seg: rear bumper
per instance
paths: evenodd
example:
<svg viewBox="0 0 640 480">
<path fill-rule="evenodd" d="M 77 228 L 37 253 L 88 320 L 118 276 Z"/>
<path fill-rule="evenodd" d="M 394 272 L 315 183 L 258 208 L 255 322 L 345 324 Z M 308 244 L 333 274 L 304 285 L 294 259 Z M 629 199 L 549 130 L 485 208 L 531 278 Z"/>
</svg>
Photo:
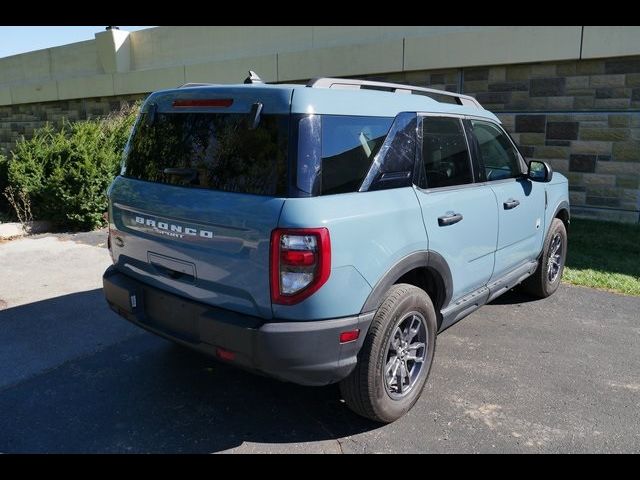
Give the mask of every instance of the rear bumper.
<svg viewBox="0 0 640 480">
<path fill-rule="evenodd" d="M 218 347 L 234 353 L 234 358 L 229 363 L 265 374 L 280 379 L 304 385 L 325 385 L 339 381 L 349 375 L 356 365 L 357 357 L 373 317 L 373 312 L 350 317 L 317 321 L 270 321 L 214 307 L 168 293 L 140 282 L 118 271 L 112 266 L 102 275 L 105 297 L 111 309 L 131 322 L 154 333 L 209 355 L 217 356 Z M 339 343 L 339 333 L 360 328 L 360 337 L 355 341 L 344 344 Z"/>
</svg>

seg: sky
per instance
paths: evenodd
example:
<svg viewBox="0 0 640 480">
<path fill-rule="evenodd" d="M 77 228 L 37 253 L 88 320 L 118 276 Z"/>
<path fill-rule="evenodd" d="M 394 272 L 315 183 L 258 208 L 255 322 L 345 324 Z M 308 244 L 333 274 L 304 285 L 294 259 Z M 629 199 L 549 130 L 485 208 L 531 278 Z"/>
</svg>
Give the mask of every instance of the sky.
<svg viewBox="0 0 640 480">
<path fill-rule="evenodd" d="M 36 50 L 87 40 L 94 39 L 94 33 L 104 31 L 106 26 L 0 26 L 0 58 Z M 151 27 L 145 26 L 120 26 L 121 30 L 133 31 Z"/>
</svg>

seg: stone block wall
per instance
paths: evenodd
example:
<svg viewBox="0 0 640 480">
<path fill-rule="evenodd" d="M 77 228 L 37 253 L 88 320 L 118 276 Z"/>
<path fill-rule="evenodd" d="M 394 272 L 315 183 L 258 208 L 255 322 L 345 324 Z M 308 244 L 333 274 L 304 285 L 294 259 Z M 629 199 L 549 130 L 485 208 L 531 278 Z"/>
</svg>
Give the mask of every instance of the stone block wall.
<svg viewBox="0 0 640 480">
<path fill-rule="evenodd" d="M 369 79 L 412 84 L 468 94 L 477 98 L 485 108 L 496 113 L 528 159 L 541 159 L 549 162 L 554 169 L 568 176 L 573 215 L 636 223 L 640 221 L 640 56 L 604 59 L 493 66 L 489 67 L 407 72 L 370 76 Z"/>
<path fill-rule="evenodd" d="M 603 59 L 521 64 L 439 70 L 389 73 L 365 77 L 370 79 L 403 83 L 465 93 L 474 96 L 488 109 L 496 113 L 529 159 L 543 159 L 569 178 L 573 215 L 636 223 L 640 221 L 640 56 Z M 146 94 L 131 95 L 4 106 L 0 106 L 0 154 L 7 154 L 22 135 L 29 136 L 47 121 L 59 126 L 64 118 L 71 121 L 100 116 L 119 109 L 123 103 L 143 98 Z"/>
<path fill-rule="evenodd" d="M 498 114 L 504 125 L 509 130 L 527 158 L 548 161 L 554 169 L 568 177 L 572 212 L 584 216 L 637 223 L 640 204 L 640 114 L 616 112 L 576 112 L 569 114 L 542 113 L 538 114 Z"/>
<path fill-rule="evenodd" d="M 112 97 L 103 97 L 73 100 L 0 106 L 0 155 L 8 155 L 22 135 L 28 138 L 33 135 L 34 130 L 43 126 L 48 122 L 57 127 L 61 127 L 63 120 L 72 121 L 84 120 L 106 115 L 121 108 L 124 103 L 132 104 L 139 99 L 144 98 L 147 94 Z"/>
</svg>

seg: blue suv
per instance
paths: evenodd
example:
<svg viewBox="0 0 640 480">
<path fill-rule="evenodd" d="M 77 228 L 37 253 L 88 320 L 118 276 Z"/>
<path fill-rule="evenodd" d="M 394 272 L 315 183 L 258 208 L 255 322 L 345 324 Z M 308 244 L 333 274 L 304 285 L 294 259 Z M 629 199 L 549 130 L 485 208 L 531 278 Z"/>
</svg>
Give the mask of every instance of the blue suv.
<svg viewBox="0 0 640 480">
<path fill-rule="evenodd" d="M 188 85 L 151 94 L 144 103 L 125 149 L 122 171 L 109 188 L 109 249 L 114 263 L 104 274 L 104 292 L 111 308 L 126 319 L 154 333 L 237 366 L 302 385 L 324 385 L 337 382 L 351 410 L 380 422 L 392 422 L 410 409 L 420 396 L 432 365 L 438 333 L 518 284 L 537 297 L 548 297 L 558 288 L 566 256 L 569 209 L 567 179 L 541 161 L 526 161 L 497 118 L 469 96 L 411 86 L 349 79 L 321 78 L 304 85 L 267 85 L 253 74 L 242 85 Z"/>
</svg>

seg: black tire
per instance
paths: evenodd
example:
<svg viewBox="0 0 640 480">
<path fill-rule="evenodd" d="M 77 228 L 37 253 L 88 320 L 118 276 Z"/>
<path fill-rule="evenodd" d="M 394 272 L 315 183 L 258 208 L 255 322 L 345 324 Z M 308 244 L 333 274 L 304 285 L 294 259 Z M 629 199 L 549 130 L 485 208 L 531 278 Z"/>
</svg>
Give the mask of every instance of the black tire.
<svg viewBox="0 0 640 480">
<path fill-rule="evenodd" d="M 560 284 L 566 259 L 568 242 L 567 233 L 564 223 L 559 218 L 554 218 L 544 243 L 542 254 L 538 267 L 533 275 L 526 279 L 522 284 L 522 289 L 530 295 L 539 298 L 545 298 L 551 295 L 556 291 Z M 550 280 L 549 265 L 549 259 L 552 253 L 552 242 L 557 235 L 560 239 L 559 268 L 553 280 Z"/>
<path fill-rule="evenodd" d="M 398 284 L 391 287 L 375 315 L 362 348 L 358 355 L 358 362 L 353 372 L 340 383 L 341 394 L 350 408 L 358 414 L 376 421 L 386 423 L 392 422 L 404 415 L 418 400 L 429 375 L 435 351 L 437 327 L 436 314 L 431 300 L 424 290 L 408 284 Z M 415 383 L 411 383 L 411 373 L 407 377 L 409 386 L 405 387 L 407 393 L 401 394 L 392 391 L 382 372 L 387 366 L 390 345 L 395 343 L 397 327 L 402 325 L 409 321 L 409 328 L 417 322 L 424 326 L 417 335 L 424 339 L 425 350 L 421 352 L 424 359 L 415 376 Z M 392 375 L 397 390 L 399 377 Z M 392 398 L 392 395 L 405 395 L 400 398 Z M 409 368 L 413 373 L 416 362 Z M 420 350 L 414 350 L 416 357 Z M 404 375 L 400 382 L 404 383 Z M 422 335 L 423 329 L 426 334 Z"/>
</svg>

